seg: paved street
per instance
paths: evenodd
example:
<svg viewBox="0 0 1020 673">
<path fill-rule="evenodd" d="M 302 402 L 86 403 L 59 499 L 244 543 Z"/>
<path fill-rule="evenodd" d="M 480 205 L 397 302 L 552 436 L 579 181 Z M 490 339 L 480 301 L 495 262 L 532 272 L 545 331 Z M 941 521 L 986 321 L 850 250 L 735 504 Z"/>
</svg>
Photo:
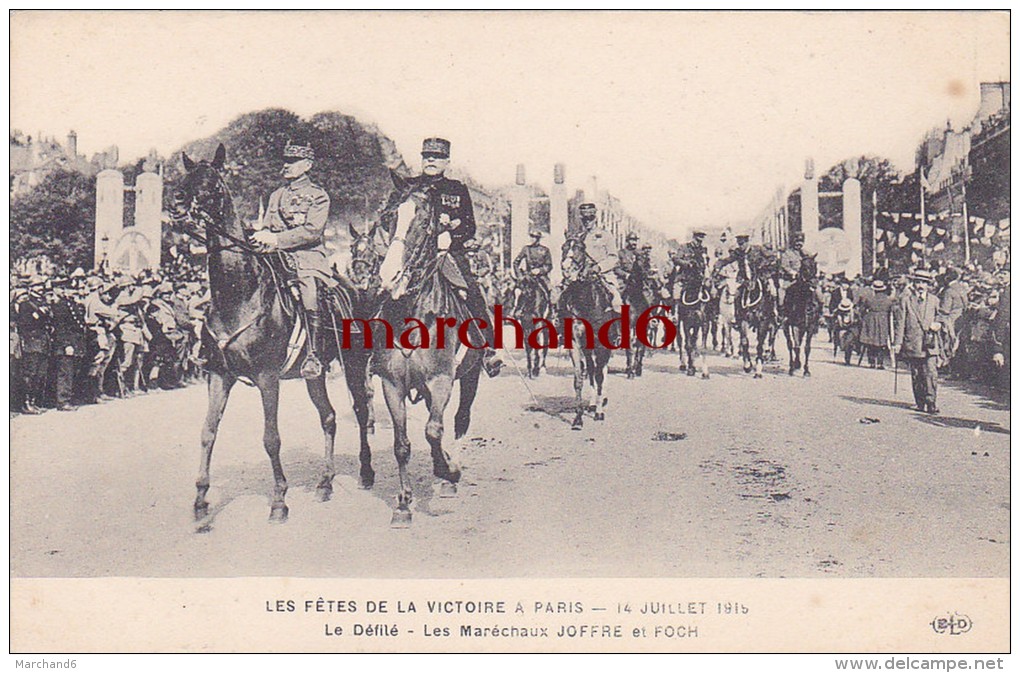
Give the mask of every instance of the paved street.
<svg viewBox="0 0 1020 673">
<path fill-rule="evenodd" d="M 641 380 L 626 380 L 622 354 L 612 360 L 607 421 L 571 431 L 572 387 L 567 360 L 550 354 L 548 372 L 530 384 L 535 401 L 512 369 L 482 383 L 470 433 L 453 452 L 465 470 L 459 493 L 453 500 L 435 497 L 421 404 L 410 411 L 415 495 L 413 528 L 395 531 L 388 526 L 397 486 L 389 419 L 380 393 L 375 397 L 379 428 L 373 438 L 377 484 L 370 492 L 357 488 L 356 432 L 342 380 L 329 384 L 339 415 L 337 488 L 332 502 L 318 503 L 313 492 L 321 467 L 321 437 L 315 413 L 300 381 L 285 382 L 281 414 L 284 466 L 289 482 L 290 520 L 282 526 L 268 523 L 271 470 L 261 445 L 261 411 L 256 390 L 236 386 L 213 454 L 211 501 L 215 515 L 210 532 L 197 534 L 190 519 L 206 390 L 200 386 L 34 417 L 16 416 L 11 425 L 11 564 L 15 577 L 97 576 L 540 577 L 544 576 L 811 577 L 1007 576 L 1009 555 L 1009 402 L 967 384 L 944 384 L 940 390 L 941 415 L 933 418 L 910 410 L 909 376 L 901 371 L 898 397 L 893 397 L 893 373 L 836 365 L 825 342 L 816 345 L 812 379 L 786 376 L 784 363 L 770 366 L 763 381 L 744 374 L 737 361 L 711 355 L 712 379 L 706 381 L 677 374 L 675 353 L 656 353 Z"/>
</svg>

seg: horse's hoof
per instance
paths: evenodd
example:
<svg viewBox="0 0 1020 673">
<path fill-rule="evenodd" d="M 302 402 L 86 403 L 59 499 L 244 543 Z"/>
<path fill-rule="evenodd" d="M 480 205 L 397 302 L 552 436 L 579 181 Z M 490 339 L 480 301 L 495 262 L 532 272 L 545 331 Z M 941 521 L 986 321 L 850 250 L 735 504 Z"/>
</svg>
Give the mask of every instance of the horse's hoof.
<svg viewBox="0 0 1020 673">
<path fill-rule="evenodd" d="M 209 507 L 208 503 L 204 503 L 201 505 L 196 505 L 194 508 L 194 517 L 195 521 L 200 521 L 208 516 Z"/>
<path fill-rule="evenodd" d="M 710 374 L 707 372 L 703 372 L 705 373 L 702 373 L 701 377 L 703 380 L 707 380 L 710 378 Z"/>
<path fill-rule="evenodd" d="M 796 369 L 790 368 L 788 372 L 789 376 L 791 376 L 791 377 L 795 375 L 795 370 Z"/>
<path fill-rule="evenodd" d="M 369 472 L 361 474 L 360 478 L 361 488 L 367 490 L 371 489 L 374 485 L 374 481 L 375 477 L 374 471 L 369 471 Z"/>
<path fill-rule="evenodd" d="M 411 510 L 403 509 L 396 509 L 393 513 L 390 526 L 391 528 L 402 529 L 408 528 L 411 526 L 412 516 Z"/>
<path fill-rule="evenodd" d="M 744 365 L 743 370 L 745 373 L 749 373 L 752 371 L 752 367 L 749 365 Z"/>
<path fill-rule="evenodd" d="M 572 430 L 581 430 L 583 426 L 583 419 L 579 416 L 574 419 L 571 426 Z"/>
<path fill-rule="evenodd" d="M 811 375 L 810 371 L 806 370 L 805 370 L 803 374 L 804 377 L 807 378 L 811 377 Z"/>
<path fill-rule="evenodd" d="M 452 484 L 456 484 L 461 479 L 461 473 L 459 468 L 455 466 L 450 466 L 445 469 L 434 469 L 434 476 Z"/>
<path fill-rule="evenodd" d="M 455 498 L 457 495 L 457 484 L 446 481 L 440 482 L 439 493 L 439 498 Z"/>
<path fill-rule="evenodd" d="M 762 379 L 763 377 L 764 376 L 760 373 L 758 373 L 756 372 L 753 377 L 755 379 Z"/>
<path fill-rule="evenodd" d="M 272 507 L 269 519 L 270 523 L 283 523 L 287 521 L 289 513 L 289 508 L 285 505 L 281 505 Z"/>
<path fill-rule="evenodd" d="M 326 502 L 330 501 L 333 493 L 333 490 L 331 485 L 328 487 L 324 487 L 320 485 L 316 491 L 316 499 L 320 502 Z"/>
<path fill-rule="evenodd" d="M 594 415 L 594 420 L 597 421 L 604 421 L 605 419 L 605 414 L 602 412 L 596 412 Z"/>
<path fill-rule="evenodd" d="M 687 376 L 692 377 L 696 375 L 696 374 L 695 370 L 691 369 L 688 369 L 686 372 Z"/>
</svg>

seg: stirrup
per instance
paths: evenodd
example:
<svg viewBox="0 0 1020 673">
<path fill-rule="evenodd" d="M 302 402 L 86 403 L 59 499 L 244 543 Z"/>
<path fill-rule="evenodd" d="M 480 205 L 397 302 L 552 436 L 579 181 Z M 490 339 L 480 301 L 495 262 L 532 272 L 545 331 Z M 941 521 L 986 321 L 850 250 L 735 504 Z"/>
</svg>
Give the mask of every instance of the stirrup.
<svg viewBox="0 0 1020 673">
<path fill-rule="evenodd" d="M 319 378 L 323 372 L 322 364 L 318 358 L 314 353 L 309 353 L 302 365 L 300 371 L 302 378 L 309 379 Z"/>
</svg>

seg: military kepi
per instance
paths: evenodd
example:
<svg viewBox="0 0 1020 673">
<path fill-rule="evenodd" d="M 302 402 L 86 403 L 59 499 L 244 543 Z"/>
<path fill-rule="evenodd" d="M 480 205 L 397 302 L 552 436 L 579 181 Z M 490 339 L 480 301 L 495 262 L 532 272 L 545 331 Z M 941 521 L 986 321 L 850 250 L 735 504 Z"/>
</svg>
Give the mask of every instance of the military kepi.
<svg viewBox="0 0 1020 673">
<path fill-rule="evenodd" d="M 283 157 L 286 162 L 292 162 L 304 159 L 314 160 L 314 151 L 311 146 L 294 144 L 289 143 L 284 147 Z"/>
<path fill-rule="evenodd" d="M 579 207 L 579 212 L 583 214 L 594 214 L 596 211 L 596 207 L 594 203 L 582 203 Z"/>
<path fill-rule="evenodd" d="M 423 142 L 421 154 L 424 156 L 429 156 L 446 159 L 450 157 L 450 141 L 437 137 L 426 138 Z"/>
</svg>

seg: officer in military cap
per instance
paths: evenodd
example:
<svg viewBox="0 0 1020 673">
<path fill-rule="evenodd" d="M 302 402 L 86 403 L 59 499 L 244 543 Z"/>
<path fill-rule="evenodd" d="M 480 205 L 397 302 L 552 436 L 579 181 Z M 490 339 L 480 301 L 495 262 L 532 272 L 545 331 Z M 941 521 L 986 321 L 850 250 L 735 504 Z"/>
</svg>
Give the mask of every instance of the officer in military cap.
<svg viewBox="0 0 1020 673">
<path fill-rule="evenodd" d="M 39 275 L 34 275 L 27 281 L 28 291 L 17 297 L 11 309 L 12 319 L 16 321 L 17 329 L 21 342 L 25 397 L 23 412 L 31 414 L 40 414 L 43 410 L 38 406 L 42 403 L 46 384 L 50 343 L 51 314 L 43 295 L 47 280 Z"/>
<path fill-rule="evenodd" d="M 626 234 L 624 247 L 620 248 L 617 257 L 617 266 L 615 271 L 620 280 L 621 285 L 625 284 L 628 278 L 632 273 L 638 258 L 638 247 L 639 235 L 634 231 L 630 231 Z"/>
<path fill-rule="evenodd" d="M 677 280 L 686 286 L 698 281 L 702 280 L 709 265 L 710 260 L 708 251 L 704 244 L 705 231 L 701 229 L 695 229 L 692 233 L 692 240 L 684 244 L 678 249 L 673 257 L 673 265 L 669 274 L 669 285 L 672 290 Z M 678 293 L 673 295 L 679 297 Z"/>
<path fill-rule="evenodd" d="M 85 355 L 88 331 L 86 324 L 84 307 L 74 299 L 74 291 L 69 280 L 55 283 L 55 289 L 48 297 L 50 304 L 52 328 L 52 354 L 56 364 L 56 394 L 57 410 L 69 411 L 75 408 L 72 403 L 75 386 L 75 376 Z"/>
<path fill-rule="evenodd" d="M 263 228 L 252 234 L 251 241 L 263 252 L 283 252 L 296 270 L 301 301 L 308 319 L 309 341 L 308 353 L 300 372 L 303 378 L 316 378 L 322 374 L 323 366 L 317 354 L 322 348 L 322 319 L 319 308 L 318 282 L 331 286 L 335 284 L 330 268 L 324 242 L 324 232 L 329 212 L 330 199 L 326 191 L 311 181 L 308 174 L 313 165 L 314 153 L 312 146 L 297 144 L 288 144 L 284 147 L 282 176 L 288 183 L 272 193 L 268 201 Z"/>
<path fill-rule="evenodd" d="M 447 250 L 459 273 L 459 278 L 447 278 L 455 285 L 462 286 L 471 316 L 482 318 L 491 326 L 493 322 L 479 283 L 472 273 L 465 245 L 476 234 L 476 225 L 472 201 L 466 184 L 445 175 L 450 163 L 450 141 L 435 136 L 423 140 L 421 155 L 422 165 L 421 175 L 407 180 L 409 186 L 426 194 L 430 203 L 433 231 L 439 232 L 436 243 L 438 250 Z M 493 348 L 487 348 L 483 354 L 483 366 L 490 377 L 497 376 L 503 364 Z M 396 258 L 389 254 L 380 269 L 383 286 L 389 290 L 394 286 L 396 273 L 387 264 Z M 402 241 L 414 218 L 402 216 L 399 212 L 394 241 Z M 489 344 L 495 343 L 491 327 L 483 332 Z"/>
<path fill-rule="evenodd" d="M 513 265 L 514 276 L 518 283 L 514 290 L 514 303 L 516 304 L 521 293 L 520 283 L 529 278 L 538 284 L 548 300 L 550 295 L 550 274 L 553 269 L 551 251 L 541 243 L 542 231 L 536 227 L 532 227 L 529 232 L 532 242 L 523 247 L 515 259 Z"/>
<path fill-rule="evenodd" d="M 613 311 L 620 311 L 622 304 L 618 278 L 615 271 L 618 265 L 618 255 L 610 233 L 597 224 L 597 210 L 594 203 L 583 203 L 578 207 L 582 225 L 582 231 L 580 235 L 585 245 L 585 250 L 597 268 L 611 293 Z"/>
<path fill-rule="evenodd" d="M 792 234 L 790 248 L 783 250 L 779 258 L 778 298 L 780 307 L 784 304 L 786 291 L 799 275 L 803 259 L 807 256 L 803 249 L 805 234 L 799 231 Z"/>
</svg>

